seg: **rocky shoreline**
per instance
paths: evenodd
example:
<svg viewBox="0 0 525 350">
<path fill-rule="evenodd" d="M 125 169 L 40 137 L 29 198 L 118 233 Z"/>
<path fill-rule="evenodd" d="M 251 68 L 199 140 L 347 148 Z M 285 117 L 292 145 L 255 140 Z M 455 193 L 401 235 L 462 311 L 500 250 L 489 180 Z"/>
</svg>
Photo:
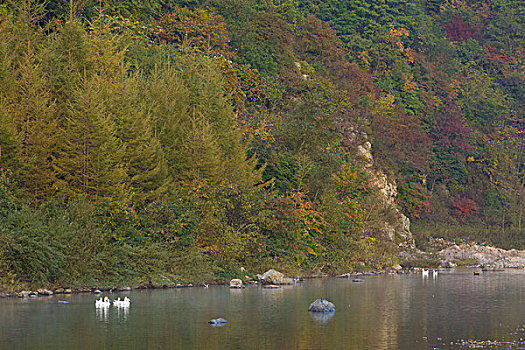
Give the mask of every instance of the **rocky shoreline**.
<svg viewBox="0 0 525 350">
<path fill-rule="evenodd" d="M 228 285 L 232 288 L 242 288 L 246 285 L 258 285 L 278 287 L 282 285 L 291 285 L 307 279 L 333 277 L 354 279 L 354 281 L 362 281 L 358 277 L 418 273 L 421 267 L 431 267 L 430 263 L 425 266 L 425 261 L 438 261 L 439 267 L 450 268 L 465 266 L 481 267 L 486 270 L 499 270 L 507 268 L 525 269 L 525 250 L 506 250 L 480 244 L 470 244 L 466 243 L 456 244 L 449 242 L 440 250 L 433 253 L 427 253 L 419 251 L 403 252 L 400 256 L 405 262 L 405 266 L 395 265 L 384 270 L 369 272 L 351 272 L 339 275 L 330 275 L 324 274 L 299 277 L 290 277 L 272 269 L 261 275 L 257 275 L 258 280 L 252 279 L 226 281 L 218 280 L 212 281 L 206 284 L 188 283 L 175 283 L 167 279 L 159 283 L 144 283 L 135 287 L 125 286 L 106 288 L 98 287 L 59 288 L 51 289 L 41 288 L 34 290 L 22 290 L 14 292 L 0 291 L 0 298 L 11 297 L 31 297 L 48 296 L 58 294 L 71 294 L 88 293 L 99 294 L 104 292 L 109 293 L 142 289 L 184 288 L 195 287 L 206 287 L 210 284 L 221 285 Z M 420 261 L 420 267 L 408 267 L 411 261 Z"/>
<path fill-rule="evenodd" d="M 495 269 L 512 268 L 525 269 L 525 251 L 513 249 L 511 250 L 506 250 L 489 246 L 482 244 L 464 244 L 458 245 L 454 244 L 438 252 L 436 255 L 440 260 L 444 266 L 451 267 L 457 266 L 456 262 L 460 261 L 473 260 L 477 261 L 479 266 L 488 269 Z"/>
<path fill-rule="evenodd" d="M 34 290 L 24 290 L 13 292 L 0 291 L 0 298 L 16 297 L 23 298 L 30 298 L 64 294 L 75 294 L 88 293 L 92 294 L 113 293 L 127 291 L 146 289 L 169 289 L 199 287 L 197 288 L 207 287 L 210 285 L 225 285 L 231 288 L 244 288 L 244 286 L 256 286 L 260 285 L 264 288 L 279 288 L 280 286 L 293 285 L 310 279 L 335 277 L 338 278 L 357 278 L 367 276 L 372 276 L 402 274 L 416 273 L 417 269 L 404 270 L 399 264 L 391 268 L 379 271 L 369 272 L 354 272 L 338 275 L 329 275 L 325 274 L 304 276 L 300 277 L 289 277 L 275 270 L 269 270 L 265 274 L 257 276 L 260 280 L 247 280 L 239 284 L 241 280 L 235 279 L 228 281 L 215 280 L 208 283 L 164 283 L 158 284 L 150 283 L 142 284 L 136 287 L 129 286 L 108 288 L 94 287 L 62 288 L 51 289 L 41 288 Z"/>
</svg>

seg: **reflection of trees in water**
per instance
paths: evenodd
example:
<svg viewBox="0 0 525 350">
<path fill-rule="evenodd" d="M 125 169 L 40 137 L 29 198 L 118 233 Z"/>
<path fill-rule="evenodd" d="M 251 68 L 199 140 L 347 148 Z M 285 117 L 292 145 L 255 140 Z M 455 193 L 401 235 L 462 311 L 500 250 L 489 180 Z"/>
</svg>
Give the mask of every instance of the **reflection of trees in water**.
<svg viewBox="0 0 525 350">
<path fill-rule="evenodd" d="M 508 339 L 510 326 L 522 325 L 525 272 L 521 271 L 496 272 L 473 276 L 471 271 L 442 272 L 435 280 L 422 280 L 421 275 L 365 277 L 366 282 L 358 284 L 346 279 L 311 280 L 302 287 L 286 287 L 276 290 L 251 287 L 241 290 L 230 290 L 226 287 L 218 287 L 134 292 L 132 306 L 128 309 L 113 307 L 93 310 L 91 296 L 73 296 L 69 305 L 58 304 L 51 298 L 0 300 L 0 348 L 41 348 L 42 334 L 52 334 L 54 339 L 46 339 L 46 343 L 58 344 L 53 348 L 102 348 L 123 342 L 139 348 L 205 349 L 407 349 L 427 349 L 460 339 Z M 308 313 L 308 307 L 312 301 L 323 296 L 333 302 L 338 310 L 334 313 Z M 38 337 L 12 338 L 9 344 L 1 341 L 10 335 L 8 329 L 38 329 Z M 226 327 L 211 327 L 206 322 L 220 316 L 231 322 Z"/>
</svg>

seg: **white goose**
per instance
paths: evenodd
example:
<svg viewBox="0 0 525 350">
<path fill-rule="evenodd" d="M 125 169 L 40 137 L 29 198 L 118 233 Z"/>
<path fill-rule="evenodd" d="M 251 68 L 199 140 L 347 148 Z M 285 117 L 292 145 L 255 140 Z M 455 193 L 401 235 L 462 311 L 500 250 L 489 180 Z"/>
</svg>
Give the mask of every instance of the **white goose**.
<svg viewBox="0 0 525 350">
<path fill-rule="evenodd" d="M 119 307 L 129 307 L 130 305 L 130 299 L 127 297 L 124 298 L 124 300 L 120 300 L 120 296 L 117 300 L 113 301 L 114 306 Z"/>
<path fill-rule="evenodd" d="M 438 270 L 433 270 L 433 278 L 436 278 L 438 274 Z"/>
<path fill-rule="evenodd" d="M 422 277 L 424 278 L 429 276 L 429 270 L 427 270 L 423 269 L 422 272 Z"/>
<path fill-rule="evenodd" d="M 100 298 L 101 299 L 95 300 L 95 307 L 98 308 L 102 308 L 109 307 L 111 303 L 108 297 L 104 297 L 104 299 Z"/>
</svg>

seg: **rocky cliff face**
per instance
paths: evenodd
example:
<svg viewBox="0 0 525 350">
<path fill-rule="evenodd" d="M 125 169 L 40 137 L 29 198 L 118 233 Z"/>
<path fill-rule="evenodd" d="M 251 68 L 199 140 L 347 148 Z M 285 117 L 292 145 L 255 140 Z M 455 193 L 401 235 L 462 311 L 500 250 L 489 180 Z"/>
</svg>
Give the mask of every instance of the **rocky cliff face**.
<svg viewBox="0 0 525 350">
<path fill-rule="evenodd" d="M 384 221 L 383 226 L 383 233 L 393 241 L 399 242 L 400 246 L 411 247 L 415 246 L 414 240 L 410 228 L 410 220 L 397 207 L 395 201 L 398 193 L 396 184 L 388 179 L 387 175 L 380 169 L 374 166 L 374 159 L 371 152 L 372 146 L 365 133 L 360 133 L 361 142 L 356 148 L 358 156 L 362 159 L 364 167 L 369 177 L 370 183 L 377 188 L 382 200 L 384 207 L 392 211 L 394 218 L 391 222 Z"/>
</svg>

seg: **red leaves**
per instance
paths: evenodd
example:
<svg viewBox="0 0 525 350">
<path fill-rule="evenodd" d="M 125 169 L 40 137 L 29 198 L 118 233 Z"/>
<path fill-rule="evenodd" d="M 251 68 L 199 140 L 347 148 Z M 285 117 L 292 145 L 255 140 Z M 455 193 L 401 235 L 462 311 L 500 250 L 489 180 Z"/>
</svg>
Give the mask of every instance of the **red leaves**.
<svg viewBox="0 0 525 350">
<path fill-rule="evenodd" d="M 461 196 L 457 195 L 457 196 L 452 198 L 451 200 L 454 211 L 453 213 L 455 217 L 467 218 L 471 215 L 477 212 L 478 210 L 477 204 L 471 199 Z"/>
<path fill-rule="evenodd" d="M 477 34 L 475 29 L 467 23 L 457 14 L 449 23 L 443 23 L 439 24 L 445 29 L 448 39 L 454 42 L 463 41 L 469 40 L 467 39 L 471 38 L 476 39 Z"/>
<path fill-rule="evenodd" d="M 489 60 L 502 68 L 507 71 L 518 65 L 518 60 L 514 56 L 507 52 L 503 50 L 499 50 L 495 48 L 488 44 L 483 46 L 485 50 L 485 55 Z"/>
<path fill-rule="evenodd" d="M 442 110 L 437 113 L 434 125 L 435 129 L 432 134 L 436 144 L 444 147 L 451 153 L 463 153 L 468 147 L 469 138 L 472 131 L 466 124 L 461 112 L 454 103 L 449 102 Z"/>
</svg>

